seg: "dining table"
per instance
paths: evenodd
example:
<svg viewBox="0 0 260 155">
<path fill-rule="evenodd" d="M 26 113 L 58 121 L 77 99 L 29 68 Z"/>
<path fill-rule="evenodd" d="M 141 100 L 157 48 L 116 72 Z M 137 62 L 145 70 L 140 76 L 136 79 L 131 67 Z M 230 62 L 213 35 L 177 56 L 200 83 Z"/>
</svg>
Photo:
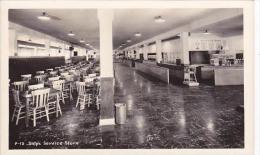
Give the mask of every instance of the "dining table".
<svg viewBox="0 0 260 155">
<path fill-rule="evenodd" d="M 26 127 L 29 127 L 30 111 L 29 113 L 30 109 L 29 110 L 30 106 L 30 102 L 32 101 L 32 94 L 27 92 L 27 91 L 23 93 L 22 94 L 21 96 L 25 98 L 25 104 L 26 112 L 25 123 Z M 60 90 L 54 89 L 55 88 L 50 88 L 49 98 L 50 97 L 56 97 L 56 98 L 57 104 L 58 102 L 59 102 L 59 98 Z M 56 110 L 56 117 L 58 117 L 58 110 Z M 58 109 L 58 104 L 57 105 L 56 103 L 56 109 Z"/>
</svg>

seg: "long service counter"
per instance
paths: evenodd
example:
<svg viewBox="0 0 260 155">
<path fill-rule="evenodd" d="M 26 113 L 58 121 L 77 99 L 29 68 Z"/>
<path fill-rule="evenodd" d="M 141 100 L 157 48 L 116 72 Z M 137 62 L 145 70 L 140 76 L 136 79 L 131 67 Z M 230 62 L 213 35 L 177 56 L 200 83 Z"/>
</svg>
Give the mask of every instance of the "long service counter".
<svg viewBox="0 0 260 155">
<path fill-rule="evenodd" d="M 156 64 L 148 63 L 143 62 L 145 63 L 143 63 L 135 62 L 135 66 L 136 70 L 137 70 L 144 73 L 149 75 L 153 77 L 161 80 L 167 83 L 169 83 L 169 69 L 164 67 L 157 66 Z"/>
<path fill-rule="evenodd" d="M 205 66 L 201 67 L 201 78 L 204 80 L 214 80 L 214 84 L 217 86 L 226 85 L 243 85 L 244 83 L 244 67 L 242 66 Z"/>
</svg>

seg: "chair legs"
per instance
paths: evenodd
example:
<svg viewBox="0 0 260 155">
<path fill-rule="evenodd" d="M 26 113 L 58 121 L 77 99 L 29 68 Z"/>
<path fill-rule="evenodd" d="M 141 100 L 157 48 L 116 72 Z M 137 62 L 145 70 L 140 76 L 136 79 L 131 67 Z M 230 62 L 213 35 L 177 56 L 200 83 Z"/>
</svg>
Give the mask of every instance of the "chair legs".
<svg viewBox="0 0 260 155">
<path fill-rule="evenodd" d="M 47 120 L 49 123 L 49 116 L 48 109 L 45 105 L 45 111 Z"/>
<path fill-rule="evenodd" d="M 17 107 L 15 107 L 13 113 L 11 122 L 12 121 L 13 122 L 15 115 Z"/>
<path fill-rule="evenodd" d="M 16 116 L 16 125 L 18 125 L 20 119 L 25 117 L 20 115 L 24 114 L 24 112 L 22 112 L 22 108 L 24 107 L 15 107 L 13 113 L 11 122 L 12 121 L 13 122 Z"/>
<path fill-rule="evenodd" d="M 33 126 L 36 127 L 37 111 L 36 107 L 34 110 L 33 108 Z M 46 109 L 44 109 L 46 118 L 49 123 L 49 114 L 47 106 L 43 107 Z M 39 118 L 43 117 L 41 116 L 40 117 L 37 118 Z M 39 114 L 42 115 L 40 114 L 42 113 L 37 113 Z"/>
<path fill-rule="evenodd" d="M 33 125 L 35 128 L 36 124 L 36 109 L 34 109 L 33 112 Z"/>
<path fill-rule="evenodd" d="M 22 107 L 19 107 L 17 116 L 16 120 L 16 124 L 17 126 L 20 118 L 21 108 Z"/>
</svg>

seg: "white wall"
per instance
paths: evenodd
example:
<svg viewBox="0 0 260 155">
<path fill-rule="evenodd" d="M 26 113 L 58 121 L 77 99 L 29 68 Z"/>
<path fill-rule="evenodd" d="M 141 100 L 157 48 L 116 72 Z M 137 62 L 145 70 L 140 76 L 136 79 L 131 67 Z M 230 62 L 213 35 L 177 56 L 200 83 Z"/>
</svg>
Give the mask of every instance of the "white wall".
<svg viewBox="0 0 260 155">
<path fill-rule="evenodd" d="M 181 48 L 180 39 L 173 39 L 175 40 L 171 40 L 163 41 L 162 44 L 162 51 L 164 54 L 165 52 L 167 56 L 166 56 L 167 58 L 164 57 L 164 62 L 167 63 L 176 63 L 176 59 L 182 58 L 181 57 Z"/>
<path fill-rule="evenodd" d="M 11 22 L 9 22 L 9 47 L 10 51 L 9 52 L 9 56 L 63 56 L 66 58 L 64 59 L 69 59 L 71 55 L 70 51 L 69 50 L 69 46 L 71 46 L 71 44 L 65 41 L 55 38 L 51 36 L 34 30 L 18 24 Z M 26 46 L 22 47 L 21 46 L 17 47 L 17 40 L 26 41 L 27 43 L 29 39 L 30 39 L 32 43 L 44 44 L 44 47 L 30 47 Z M 82 47 L 76 45 L 72 45 L 74 46 L 74 51 L 78 51 L 78 56 L 86 56 L 86 49 Z M 57 47 L 61 48 L 59 49 L 53 48 L 49 48 L 52 46 Z"/>
<path fill-rule="evenodd" d="M 243 36 L 244 35 L 240 34 L 238 35 L 225 37 L 224 39 L 226 40 L 227 45 L 227 49 L 225 50 L 225 54 L 232 55 L 235 57 L 236 53 L 243 53 L 244 51 Z"/>
</svg>

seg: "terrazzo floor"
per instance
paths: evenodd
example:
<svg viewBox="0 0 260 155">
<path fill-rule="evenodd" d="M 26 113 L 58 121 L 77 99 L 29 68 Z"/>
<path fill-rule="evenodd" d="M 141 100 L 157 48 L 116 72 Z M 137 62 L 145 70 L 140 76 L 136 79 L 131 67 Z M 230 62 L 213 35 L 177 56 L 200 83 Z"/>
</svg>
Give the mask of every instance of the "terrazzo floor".
<svg viewBox="0 0 260 155">
<path fill-rule="evenodd" d="M 60 149 L 86 149 L 90 148 L 101 149 L 115 149 L 168 148 L 244 148 L 244 111 L 237 107 L 242 106 L 244 101 L 243 94 L 244 93 L 243 86 L 226 86 L 216 87 L 202 84 L 197 87 L 188 87 L 180 85 L 168 85 L 126 66 L 123 64 L 115 63 L 115 92 L 114 99 L 115 103 L 121 102 L 126 103 L 127 113 L 126 124 L 122 125 L 107 126 L 99 127 L 99 111 L 93 106 L 81 112 L 75 106 L 75 100 L 61 105 L 63 113 L 59 118 L 51 117 L 49 123 L 44 119 L 39 121 L 36 128 L 30 127 L 26 129 L 22 120 L 17 127 L 10 121 L 9 135 L 10 141 L 9 145 L 10 149 L 49 149 L 53 148 Z M 35 145 L 28 145 L 29 143 Z"/>
</svg>

